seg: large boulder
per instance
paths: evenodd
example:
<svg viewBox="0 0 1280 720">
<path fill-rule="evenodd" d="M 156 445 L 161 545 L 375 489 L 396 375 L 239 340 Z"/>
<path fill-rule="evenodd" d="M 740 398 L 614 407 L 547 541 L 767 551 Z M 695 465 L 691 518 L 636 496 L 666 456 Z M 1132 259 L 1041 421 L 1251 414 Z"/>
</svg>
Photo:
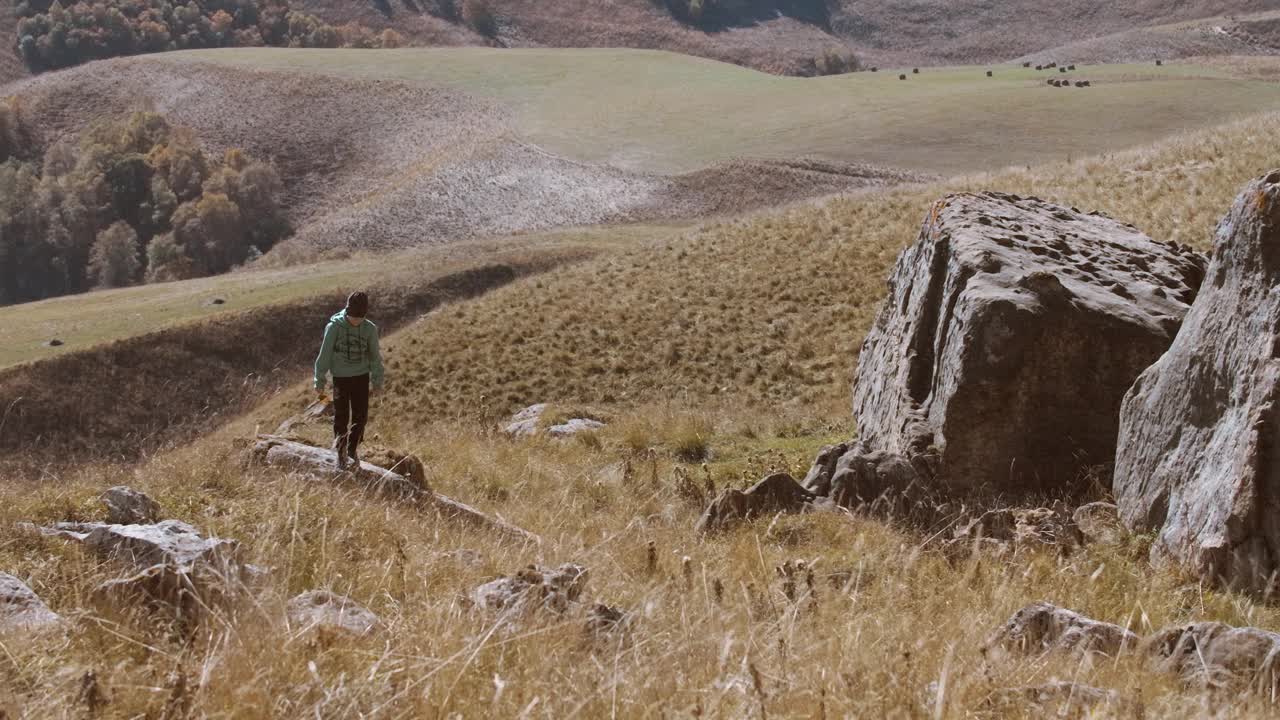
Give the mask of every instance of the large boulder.
<svg viewBox="0 0 1280 720">
<path fill-rule="evenodd" d="M 1280 517 L 1276 504 L 1280 494 L 1280 413 L 1275 402 L 1280 395 L 1280 192 L 1280 170 L 1247 185 L 1217 229 L 1214 253 L 1204 286 L 1169 351 L 1136 381 L 1123 404 L 1113 486 L 1122 521 L 1133 530 L 1158 533 L 1152 549 L 1153 559 L 1179 562 L 1203 579 L 1255 590 L 1269 590 L 1280 564 Z"/>
<path fill-rule="evenodd" d="M 1120 402 L 1136 377 L 1168 348 L 1204 275 L 1204 257 L 1188 249 L 1156 241 L 1118 221 L 1033 199 L 995 193 L 952 195 L 935 204 L 916 243 L 900 255 L 889 280 L 888 296 L 862 348 L 854 393 L 854 412 L 860 434 L 858 453 L 881 451 L 909 458 L 924 453 L 938 456 L 936 484 L 952 491 L 983 488 L 1003 494 L 1083 492 L 1082 476 L 1090 466 L 1109 464 L 1114 457 Z"/>
<path fill-rule="evenodd" d="M 0 572 L 0 632 L 39 629 L 55 625 L 62 619 L 48 607 L 27 585 L 17 578 L 6 573 Z"/>
</svg>

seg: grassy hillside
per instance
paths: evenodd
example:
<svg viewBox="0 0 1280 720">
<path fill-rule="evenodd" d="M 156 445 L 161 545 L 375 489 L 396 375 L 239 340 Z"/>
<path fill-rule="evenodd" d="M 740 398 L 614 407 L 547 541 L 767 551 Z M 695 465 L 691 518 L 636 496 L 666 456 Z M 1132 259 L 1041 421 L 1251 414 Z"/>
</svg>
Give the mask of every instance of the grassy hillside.
<svg viewBox="0 0 1280 720">
<path fill-rule="evenodd" d="M 425 459 L 433 486 L 542 534 L 544 545 L 524 548 L 340 488 L 237 464 L 230 440 L 301 407 L 302 393 L 286 395 L 209 439 L 137 467 L 86 466 L 37 483 L 0 480 L 0 525 L 102 517 L 95 495 L 110 484 L 129 483 L 153 494 L 170 514 L 213 534 L 241 539 L 246 559 L 272 568 L 249 603 L 213 612 L 202 632 L 186 635 L 148 608 L 95 606 L 92 588 L 118 571 L 59 540 L 14 532 L 0 536 L 0 566 L 26 580 L 70 623 L 66 629 L 3 646 L 0 707 L 14 716 L 67 716 L 86 713 L 85 685 L 103 688 L 101 715 L 140 715 L 615 717 L 1044 717 L 1024 700 L 992 707 L 1000 689 L 1064 679 L 1121 691 L 1157 717 L 1192 717 L 1220 707 L 1224 718 L 1269 718 L 1275 710 L 1265 696 L 1184 689 L 1131 654 L 1106 662 L 1080 662 L 1068 655 L 1002 660 L 979 651 L 987 633 L 1025 603 L 1046 600 L 1146 633 L 1171 624 L 1207 619 L 1277 629 L 1280 618 L 1273 604 L 1212 590 L 1146 563 L 1143 537 L 1062 556 L 1054 549 L 950 563 L 928 543 L 928 533 L 893 522 L 831 513 L 760 520 L 718 537 L 700 537 L 691 530 L 702 503 L 688 481 L 736 487 L 773 470 L 803 471 L 819 445 L 848 433 L 845 379 L 893 255 L 913 238 L 929 202 L 950 189 L 991 188 L 1028 192 L 1112 213 L 1158 237 L 1203 245 L 1240 183 L 1279 162 L 1280 115 L 1274 114 L 1139 151 L 842 200 L 647 245 L 522 282 L 431 317 L 392 339 L 394 385 L 375 406 L 373 442 L 408 449 Z M 531 563 L 580 562 L 589 568 L 588 598 L 626 611 L 627 626 L 613 634 L 588 631 L 583 613 L 506 618 L 471 607 L 463 597 L 474 585 Z M 598 401 L 611 426 L 580 442 L 514 442 L 494 435 L 483 397 Z M 312 636 L 282 620 L 286 598 L 319 586 L 349 595 L 381 615 L 385 628 L 373 637 Z M 788 598 L 774 568 L 799 558 L 815 564 L 815 593 Z M 677 460 L 678 450 L 706 449 L 706 467 Z"/>
<path fill-rule="evenodd" d="M 1273 114 L 1222 129 L 1189 135 L 1148 149 L 1034 169 L 960 179 L 942 184 L 845 198 L 775 216 L 718 225 L 681 242 L 664 241 L 549 274 L 430 318 L 396 339 L 394 347 L 422 350 L 401 353 L 392 369 L 398 378 L 385 410 L 405 424 L 475 408 L 482 395 L 495 415 L 535 402 L 557 401 L 627 405 L 665 399 L 685 405 L 722 402 L 802 409 L 830 419 L 845 416 L 857 351 L 882 297 L 888 269 L 901 247 L 912 241 L 930 203 L 949 191 L 991 189 L 1039 196 L 1130 221 L 1155 238 L 1207 248 L 1215 224 L 1243 182 L 1280 164 L 1280 115 Z"/>
<path fill-rule="evenodd" d="M 599 251 L 677 230 L 643 225 L 635 228 L 597 228 L 414 250 L 387 255 L 357 254 L 349 258 L 273 269 L 269 267 L 209 278 L 100 291 L 24 304 L 18 312 L 0 313 L 0 332 L 10 340 L 0 352 L 0 368 L 84 351 L 95 346 L 183 324 L 362 287 L 392 288 L 429 278 L 444 269 L 483 264 L 502 254 L 535 253 L 547 250 L 578 249 Z M 61 346 L 49 346 L 49 340 L 61 340 Z"/>
<path fill-rule="evenodd" d="M 1173 132 L 1213 125 L 1231 117 L 1280 105 L 1280 86 L 1231 79 L 1225 72 L 1192 65 L 1083 67 L 1069 77 L 1092 80 L 1094 88 L 1062 90 L 1045 86 L 1046 74 L 1019 67 L 998 67 L 992 79 L 976 67 L 931 69 L 900 82 L 897 70 L 813 79 L 781 78 L 722 64 L 667 53 L 609 50 L 499 50 L 290 51 L 249 49 L 173 54 L 166 61 L 214 63 L 226 66 L 333 76 L 349 80 L 393 80 L 444 86 L 509 107 L 515 131 L 541 148 L 574 160 L 663 173 L 691 171 L 736 157 L 777 158 L 808 156 L 950 174 L 1067 159 L 1149 143 Z"/>
</svg>

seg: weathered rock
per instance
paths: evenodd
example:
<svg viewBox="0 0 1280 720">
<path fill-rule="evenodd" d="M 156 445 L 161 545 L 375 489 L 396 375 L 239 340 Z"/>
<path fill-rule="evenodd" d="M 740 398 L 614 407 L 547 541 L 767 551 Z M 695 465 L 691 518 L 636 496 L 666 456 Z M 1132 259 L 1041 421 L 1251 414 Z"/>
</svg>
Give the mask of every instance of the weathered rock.
<svg viewBox="0 0 1280 720">
<path fill-rule="evenodd" d="M 854 449 L 845 453 L 837 462 L 830 481 L 828 497 L 838 506 L 852 509 L 876 504 L 901 511 L 925 495 L 933 470 L 923 453 L 911 459 L 898 454 L 880 451 L 864 454 Z"/>
<path fill-rule="evenodd" d="M 437 493 L 407 477 L 362 460 L 361 467 L 344 472 L 337 471 L 335 452 L 274 436 L 262 436 L 257 441 L 250 456 L 257 462 L 290 471 L 313 481 L 352 483 L 361 488 L 404 502 L 413 503 L 436 512 L 448 519 L 493 531 L 513 540 L 524 542 L 541 542 L 537 536 L 502 519 L 482 512 L 466 504 Z"/>
<path fill-rule="evenodd" d="M 1105 502 L 1095 502 L 1080 506 L 1074 511 L 1072 518 L 1086 544 L 1116 545 L 1124 539 L 1125 530 L 1119 519 L 1118 510 L 1116 504 Z"/>
<path fill-rule="evenodd" d="M 540 429 L 540 422 L 542 415 L 551 407 L 546 403 L 540 403 L 528 407 L 514 414 L 510 419 L 504 430 L 510 436 L 519 438 L 536 436 Z"/>
<path fill-rule="evenodd" d="M 430 492 L 428 488 L 419 485 L 405 476 L 365 461 L 344 471 L 338 470 L 336 453 L 329 449 L 320 448 L 275 436 L 263 436 L 258 438 L 253 450 L 254 458 L 264 464 L 291 470 L 310 476 L 342 481 L 379 494 L 402 500 L 415 500 Z"/>
<path fill-rule="evenodd" d="M 290 622 L 304 631 L 315 629 L 324 629 L 346 632 L 358 636 L 368 635 L 380 626 L 381 621 L 376 614 L 347 597 L 324 590 L 312 590 L 294 597 L 288 602 L 287 613 Z"/>
<path fill-rule="evenodd" d="M 1157 531 L 1152 560 L 1170 560 L 1184 565 L 1204 580 L 1255 590 L 1269 590 L 1280 564 L 1280 517 L 1276 506 L 1280 484 L 1280 323 L 1280 169 L 1246 186 L 1218 228 L 1206 282 L 1170 350 L 1138 379 L 1127 396 L 1121 414 L 1114 487 L 1122 521 L 1135 532 Z"/>
<path fill-rule="evenodd" d="M 180 570 L 189 571 L 201 565 L 221 568 L 237 564 L 239 544 L 236 540 L 202 537 L 194 527 L 179 520 L 166 520 L 155 524 L 58 523 L 52 526 L 38 529 L 42 534 L 75 540 L 101 555 L 138 568 L 147 568 L 157 565 L 164 565 Z"/>
<path fill-rule="evenodd" d="M 1113 690 L 1106 690 L 1066 681 L 1053 681 L 1041 685 L 999 689 L 990 694 L 984 703 L 984 710 L 1003 717 L 1012 714 L 1025 715 L 1028 709 L 1034 709 L 1039 717 L 1063 718 L 1124 717 L 1141 717 L 1142 713 L 1138 703 Z"/>
<path fill-rule="evenodd" d="M 518 611 L 541 608 L 563 613 L 578 603 L 585 589 L 589 574 L 585 567 L 567 562 L 554 570 L 531 565 L 513 575 L 499 578 L 477 587 L 472 594 L 472 601 L 480 609 Z"/>
<path fill-rule="evenodd" d="M 511 417 L 504 429 L 505 433 L 514 438 L 524 438 L 533 437 L 543 433 L 545 428 L 545 434 L 554 438 L 565 438 L 586 432 L 592 432 L 605 428 L 605 423 L 589 418 L 574 418 L 549 426 L 543 419 L 553 406 L 547 403 L 540 403 L 525 408 Z"/>
<path fill-rule="evenodd" d="M 860 453 L 880 451 L 911 457 L 926 451 L 939 454 L 939 483 L 954 491 L 981 488 L 1017 495 L 1039 492 L 1081 491 L 1080 479 L 1085 469 L 1114 459 L 1119 404 L 1135 378 L 1167 349 L 1203 276 L 1204 259 L 1198 253 L 1153 240 L 1111 219 L 1009 194 L 955 194 L 935 204 L 916 244 L 900 255 L 889 281 L 889 295 L 863 345 L 854 393 L 854 413 L 860 432 Z"/>
<path fill-rule="evenodd" d="M 1280 688 L 1280 634 L 1251 627 L 1235 627 L 1215 622 L 1201 622 L 1164 629 L 1147 639 L 1143 647 L 1156 669 L 1177 674 L 1186 682 L 1209 687 L 1240 689 L 1251 688 L 1272 697 Z"/>
<path fill-rule="evenodd" d="M 156 523 L 160 519 L 161 509 L 158 503 L 148 496 L 127 486 L 115 486 L 104 492 L 100 498 L 107 508 L 109 523 L 124 525 Z"/>
<path fill-rule="evenodd" d="M 788 474 L 782 473 L 768 476 L 747 490 L 725 489 L 706 509 L 696 525 L 699 532 L 711 532 L 723 530 L 737 523 L 756 517 L 777 513 L 800 512 L 814 499 L 814 495 L 802 487 Z"/>
<path fill-rule="evenodd" d="M 37 630 L 53 626 L 60 622 L 61 618 L 42 601 L 31 588 L 14 576 L 0 572 L 0 633 L 23 630 Z"/>
<path fill-rule="evenodd" d="M 177 520 L 167 520 L 156 524 L 58 523 L 51 527 L 35 528 L 42 534 L 76 541 L 103 557 L 120 562 L 132 570 L 132 575 L 104 583 L 94 590 L 93 596 L 97 601 L 131 602 L 143 597 L 167 605 L 185 615 L 197 615 L 202 607 L 237 595 L 263 571 L 240 561 L 239 543 L 235 540 L 202 537 L 192 526 Z"/>
<path fill-rule="evenodd" d="M 1051 651 L 1067 651 L 1086 654 L 1093 653 L 1114 656 L 1124 650 L 1135 648 L 1140 640 L 1136 634 L 1120 626 L 1095 620 L 1049 603 L 1042 602 L 1027 606 L 1018 611 L 1002 626 L 989 637 L 983 648 L 984 653 L 1000 650 L 1022 654 L 1033 654 Z"/>
<path fill-rule="evenodd" d="M 547 430 L 547 434 L 554 438 L 565 438 L 574 436 L 582 433 L 593 432 L 597 431 L 605 427 L 605 423 L 591 419 L 575 418 L 560 424 L 550 426 Z"/>
</svg>

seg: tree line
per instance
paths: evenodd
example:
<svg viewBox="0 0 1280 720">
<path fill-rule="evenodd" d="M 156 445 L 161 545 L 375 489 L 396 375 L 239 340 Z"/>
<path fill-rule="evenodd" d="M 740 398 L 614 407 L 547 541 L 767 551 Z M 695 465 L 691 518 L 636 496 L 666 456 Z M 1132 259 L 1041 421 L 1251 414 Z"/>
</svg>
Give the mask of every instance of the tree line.
<svg viewBox="0 0 1280 720">
<path fill-rule="evenodd" d="M 77 136 L 59 140 L 38 156 L 23 155 L 36 145 L 23 127 L 16 99 L 0 103 L 0 304 L 11 304 L 88 290 L 190 278 L 225 272 L 258 257 L 291 232 L 280 203 L 283 187 L 275 168 L 232 148 L 219 159 L 205 154 L 191 129 L 172 126 L 158 113 L 140 112 L 120 120 L 98 123 Z"/>
<path fill-rule="evenodd" d="M 17 0 L 16 49 L 31 72 L 63 68 L 98 59 L 171 50 L 228 47 L 268 46 L 329 48 L 348 47 L 370 48 L 401 47 L 404 37 L 390 28 L 379 35 L 355 23 L 335 28 L 306 13 L 291 10 L 287 0 L 103 0 L 80 0 L 66 5 L 59 0 Z"/>
</svg>

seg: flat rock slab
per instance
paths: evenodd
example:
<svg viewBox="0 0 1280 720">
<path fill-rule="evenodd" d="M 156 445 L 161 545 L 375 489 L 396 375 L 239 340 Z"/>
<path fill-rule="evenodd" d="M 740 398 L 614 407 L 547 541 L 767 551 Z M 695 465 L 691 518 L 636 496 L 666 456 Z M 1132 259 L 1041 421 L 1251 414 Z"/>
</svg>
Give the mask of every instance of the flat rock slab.
<svg viewBox="0 0 1280 720">
<path fill-rule="evenodd" d="M 1113 657 L 1127 649 L 1136 649 L 1140 638 L 1134 633 L 1120 626 L 1095 620 L 1070 610 L 1043 602 L 1027 606 L 1018 611 L 989 637 L 984 646 L 984 653 L 998 650 L 1023 655 L 1057 651 L 1065 651 L 1086 654 L 1101 654 Z"/>
<path fill-rule="evenodd" d="M 938 482 L 954 492 L 982 488 L 1003 494 L 1082 492 L 1084 470 L 1114 459 L 1120 402 L 1136 377 L 1168 348 L 1203 277 L 1205 259 L 1190 249 L 1155 241 L 1120 222 L 1034 199 L 996 193 L 950 195 L 934 205 L 915 244 L 900 255 L 889 279 L 888 296 L 861 350 L 853 400 L 861 453 L 881 451 L 909 458 L 925 452 L 939 455 Z"/>
<path fill-rule="evenodd" d="M 31 588 L 14 576 L 0 572 L 0 632 L 28 630 L 37 630 L 55 625 L 61 621 L 60 616 L 50 610 Z"/>
<path fill-rule="evenodd" d="M 542 542 L 539 537 L 500 518 L 433 491 L 423 483 L 419 483 L 406 476 L 363 461 L 359 468 L 348 471 L 339 471 L 336 466 L 336 454 L 332 451 L 273 436 L 261 436 L 253 447 L 253 457 L 263 464 L 296 473 L 313 481 L 352 484 L 379 494 L 434 510 L 442 516 L 455 521 L 495 532 L 509 539 L 521 542 Z"/>
<path fill-rule="evenodd" d="M 349 598 L 326 590 L 313 590 L 294 597 L 288 602 L 287 611 L 290 622 L 305 632 L 314 629 L 326 629 L 342 631 L 358 636 L 368 635 L 373 632 L 380 626 L 381 622 L 377 615 Z"/>
<path fill-rule="evenodd" d="M 1274 591 L 1280 556 L 1280 406 L 1280 209 L 1280 170 L 1248 184 L 1217 229 L 1213 258 L 1203 287 L 1169 351 L 1138 379 L 1125 399 L 1121 415 L 1113 488 L 1123 523 L 1137 532 L 1157 532 L 1151 559 L 1178 563 L 1207 582 L 1263 592 Z"/>
<path fill-rule="evenodd" d="M 100 523 L 60 523 L 38 529 L 43 535 L 61 537 L 79 542 L 103 556 L 112 558 L 138 568 L 147 568 L 159 565 L 186 572 L 200 565 L 214 565 L 222 567 L 236 563 L 239 545 L 236 540 L 202 537 L 194 527 L 177 520 L 167 520 L 156 524 L 119 525 Z"/>
</svg>

